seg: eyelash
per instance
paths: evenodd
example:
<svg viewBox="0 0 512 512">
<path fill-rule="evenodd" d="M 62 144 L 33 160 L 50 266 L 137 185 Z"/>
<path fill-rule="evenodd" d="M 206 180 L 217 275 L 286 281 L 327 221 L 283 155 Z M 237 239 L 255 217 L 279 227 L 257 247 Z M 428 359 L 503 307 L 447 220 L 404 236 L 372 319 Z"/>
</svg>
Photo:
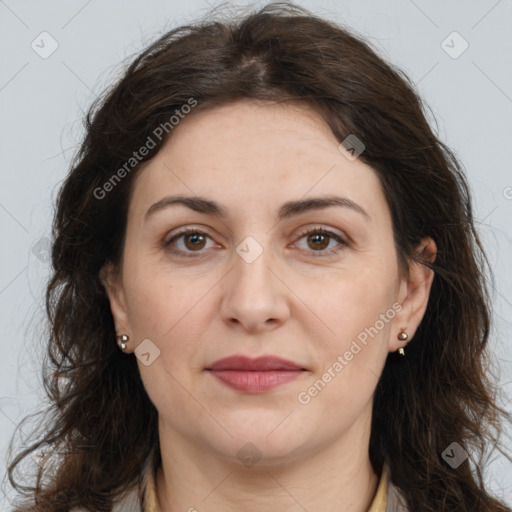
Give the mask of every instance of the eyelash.
<svg viewBox="0 0 512 512">
<path fill-rule="evenodd" d="M 326 258 L 332 256 L 350 245 L 349 243 L 336 233 L 326 228 L 315 227 L 311 229 L 301 232 L 298 239 L 299 240 L 308 235 L 315 234 L 320 234 L 327 235 L 337 241 L 340 245 L 329 250 L 309 251 L 313 257 L 322 257 Z M 192 228 L 186 228 L 176 234 L 170 239 L 164 243 L 164 248 L 174 255 L 186 257 L 201 257 L 203 251 L 184 251 L 171 248 L 171 244 L 179 238 L 188 234 L 196 234 L 203 235 L 210 238 L 208 234 L 198 229 Z"/>
</svg>

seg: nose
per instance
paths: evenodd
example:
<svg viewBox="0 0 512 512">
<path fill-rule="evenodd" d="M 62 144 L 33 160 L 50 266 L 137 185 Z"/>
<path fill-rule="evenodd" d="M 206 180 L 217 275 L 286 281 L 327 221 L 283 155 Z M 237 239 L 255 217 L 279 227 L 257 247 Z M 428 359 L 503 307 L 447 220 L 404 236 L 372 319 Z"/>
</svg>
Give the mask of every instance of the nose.
<svg viewBox="0 0 512 512">
<path fill-rule="evenodd" d="M 220 310 L 222 319 L 232 326 L 248 332 L 254 333 L 273 330 L 283 324 L 289 316 L 289 307 L 288 300 L 290 291 L 279 276 L 279 270 L 269 248 L 263 246 L 263 252 L 250 263 L 251 259 L 245 259 L 236 252 L 233 256 L 233 267 L 223 281 L 223 297 Z"/>
</svg>

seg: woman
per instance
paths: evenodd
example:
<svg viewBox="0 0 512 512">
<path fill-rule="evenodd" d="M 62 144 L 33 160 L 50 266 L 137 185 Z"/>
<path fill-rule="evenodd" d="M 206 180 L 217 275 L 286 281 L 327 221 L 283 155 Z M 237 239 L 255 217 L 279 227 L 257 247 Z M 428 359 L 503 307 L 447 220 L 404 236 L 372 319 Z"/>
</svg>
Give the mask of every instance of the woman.
<svg viewBox="0 0 512 512">
<path fill-rule="evenodd" d="M 11 461 L 10 475 L 25 456 L 37 454 L 42 481 L 26 491 L 30 500 L 16 511 L 112 510 L 179 511 L 275 510 L 414 511 L 510 511 L 485 490 L 476 453 L 498 440 L 502 411 L 493 401 L 494 392 L 485 370 L 489 322 L 484 255 L 474 226 L 467 184 L 457 159 L 434 135 L 424 116 L 421 102 L 404 73 L 387 64 L 359 37 L 292 4 L 272 4 L 244 18 L 186 26 L 170 31 L 138 56 L 121 79 L 89 112 L 86 137 L 58 197 L 52 254 L 54 273 L 47 290 L 50 366 L 46 384 L 54 409 L 45 434 Z"/>
</svg>

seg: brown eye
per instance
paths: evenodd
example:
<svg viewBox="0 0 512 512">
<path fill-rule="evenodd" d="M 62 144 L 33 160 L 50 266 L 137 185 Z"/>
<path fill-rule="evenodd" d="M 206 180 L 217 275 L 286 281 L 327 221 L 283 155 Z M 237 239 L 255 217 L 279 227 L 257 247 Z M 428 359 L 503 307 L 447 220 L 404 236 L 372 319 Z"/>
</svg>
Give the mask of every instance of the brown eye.
<svg viewBox="0 0 512 512">
<path fill-rule="evenodd" d="M 328 257 L 333 255 L 349 245 L 341 236 L 334 232 L 323 228 L 316 228 L 302 233 L 299 240 L 306 239 L 306 248 L 298 247 L 304 251 L 315 257 Z M 177 234 L 164 244 L 165 249 L 171 253 L 179 256 L 192 257 L 197 257 L 205 255 L 205 250 L 207 242 L 211 238 L 208 234 L 193 228 L 189 228 Z M 327 249 L 333 241 L 338 243 L 333 247 Z"/>
<path fill-rule="evenodd" d="M 206 240 L 204 235 L 200 233 L 192 233 L 184 235 L 184 242 L 186 247 L 191 250 L 203 249 Z"/>
<path fill-rule="evenodd" d="M 211 237 L 207 234 L 197 229 L 189 228 L 178 233 L 165 243 L 164 241 L 164 248 L 169 252 L 178 256 L 193 257 L 204 255 L 207 242 Z"/>
<path fill-rule="evenodd" d="M 329 238 L 331 237 L 322 233 L 314 233 L 309 235 L 307 239 L 308 243 L 312 244 L 310 246 L 315 250 L 319 249 L 321 250 L 326 248 L 329 244 Z"/>
<path fill-rule="evenodd" d="M 305 248 L 298 247 L 307 252 L 314 257 L 328 257 L 333 256 L 340 251 L 349 246 L 349 243 L 336 233 L 327 229 L 321 228 L 315 228 L 304 232 L 300 236 L 299 241 L 305 238 L 307 247 Z M 326 250 L 325 249 L 329 246 L 332 241 L 337 242 L 337 246 L 332 247 Z"/>
</svg>

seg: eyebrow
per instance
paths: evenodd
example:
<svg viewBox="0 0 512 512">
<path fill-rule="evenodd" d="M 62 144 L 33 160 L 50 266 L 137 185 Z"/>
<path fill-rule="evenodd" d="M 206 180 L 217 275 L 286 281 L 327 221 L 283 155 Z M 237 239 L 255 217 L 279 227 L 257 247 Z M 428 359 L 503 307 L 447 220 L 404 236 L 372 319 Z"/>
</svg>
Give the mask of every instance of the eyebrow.
<svg viewBox="0 0 512 512">
<path fill-rule="evenodd" d="M 345 197 L 329 195 L 329 196 L 320 197 L 291 201 L 284 203 L 279 210 L 278 215 L 279 220 L 287 219 L 305 212 L 317 210 L 335 206 L 348 208 L 360 214 L 364 217 L 369 220 L 370 216 L 365 209 L 350 199 Z M 175 196 L 166 196 L 149 207 L 145 215 L 145 220 L 157 212 L 174 205 L 183 205 L 194 211 L 224 219 L 228 217 L 228 210 L 217 202 L 198 196 L 185 196 L 177 195 Z"/>
</svg>

